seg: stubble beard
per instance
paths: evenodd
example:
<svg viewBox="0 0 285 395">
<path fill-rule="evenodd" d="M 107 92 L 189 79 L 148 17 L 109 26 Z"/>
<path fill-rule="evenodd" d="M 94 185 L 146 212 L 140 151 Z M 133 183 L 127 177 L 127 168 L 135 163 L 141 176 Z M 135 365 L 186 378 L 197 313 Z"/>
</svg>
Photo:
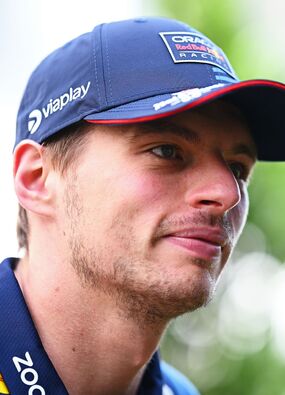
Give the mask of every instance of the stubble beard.
<svg viewBox="0 0 285 395">
<path fill-rule="evenodd" d="M 136 250 L 135 233 L 131 226 L 127 227 L 123 216 L 114 220 L 110 232 L 117 239 L 115 244 L 120 246 L 121 254 L 113 250 L 110 245 L 87 246 L 80 230 L 85 228 L 81 221 L 84 216 L 84 210 L 79 197 L 75 189 L 70 188 L 66 196 L 66 212 L 69 219 L 68 242 L 70 249 L 70 263 L 78 277 L 82 287 L 92 292 L 102 293 L 111 300 L 122 318 L 135 321 L 142 326 L 162 324 L 180 315 L 206 305 L 212 298 L 215 288 L 216 279 L 212 277 L 210 272 L 206 270 L 199 270 L 190 277 L 178 283 L 170 279 L 157 269 L 155 261 L 148 259 L 142 251 Z M 190 264 L 198 268 L 206 265 L 202 259 L 192 257 Z"/>
<path fill-rule="evenodd" d="M 105 254 L 98 254 L 98 251 L 85 248 L 77 237 L 71 243 L 72 247 L 71 264 L 75 271 L 83 288 L 102 293 L 110 298 L 116 307 L 119 314 L 122 318 L 134 320 L 141 325 L 156 324 L 166 322 L 180 315 L 206 305 L 211 300 L 215 287 L 215 282 L 207 271 L 203 271 L 207 278 L 203 280 L 208 284 L 205 286 L 201 285 L 202 281 L 200 278 L 192 278 L 190 282 L 181 284 L 174 284 L 166 278 L 163 278 L 163 273 L 158 277 L 151 274 L 142 276 L 137 272 L 137 268 L 141 266 L 145 267 L 156 262 L 137 261 L 131 257 L 122 257 L 108 262 L 108 267 L 112 269 L 107 271 L 102 270 L 102 266 L 106 264 Z M 192 258 L 192 265 L 202 266 L 206 263 L 199 259 Z"/>
</svg>

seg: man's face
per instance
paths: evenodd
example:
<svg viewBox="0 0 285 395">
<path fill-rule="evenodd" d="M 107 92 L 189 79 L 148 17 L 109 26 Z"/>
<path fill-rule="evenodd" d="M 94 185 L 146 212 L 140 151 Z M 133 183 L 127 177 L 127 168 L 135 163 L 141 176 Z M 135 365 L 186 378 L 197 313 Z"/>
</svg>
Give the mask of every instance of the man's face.
<svg viewBox="0 0 285 395">
<path fill-rule="evenodd" d="M 235 109 L 224 103 L 215 103 L 196 110 L 187 112 L 159 121 L 128 126 L 104 127 L 94 127 L 94 133 L 89 134 L 87 148 L 81 155 L 75 171 L 71 171 L 63 181 L 64 185 L 59 205 L 58 220 L 67 238 L 66 252 L 83 285 L 114 297 L 117 304 L 134 317 L 142 315 L 152 321 L 171 318 L 207 303 L 211 296 L 218 278 L 244 225 L 248 209 L 247 180 L 254 164 L 255 148 L 247 127 Z"/>
</svg>

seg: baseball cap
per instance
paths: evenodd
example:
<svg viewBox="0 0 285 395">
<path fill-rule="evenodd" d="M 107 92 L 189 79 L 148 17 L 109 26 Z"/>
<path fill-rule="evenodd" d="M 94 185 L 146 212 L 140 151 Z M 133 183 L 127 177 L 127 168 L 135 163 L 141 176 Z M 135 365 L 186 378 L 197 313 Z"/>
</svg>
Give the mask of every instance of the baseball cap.
<svg viewBox="0 0 285 395">
<path fill-rule="evenodd" d="M 113 125 L 145 122 L 173 115 L 221 98 L 236 104 L 246 118 L 257 146 L 259 160 L 279 161 L 285 159 L 284 143 L 285 139 L 285 118 L 283 114 L 285 107 L 285 84 L 267 80 L 254 80 L 240 81 L 222 50 L 204 35 L 186 24 L 172 19 L 154 18 L 139 18 L 97 25 L 94 30 L 78 37 L 53 52 L 41 62 L 30 77 L 20 105 L 17 121 L 16 146 L 22 139 L 30 139 L 41 143 L 64 128 L 81 120 L 92 123 Z"/>
</svg>

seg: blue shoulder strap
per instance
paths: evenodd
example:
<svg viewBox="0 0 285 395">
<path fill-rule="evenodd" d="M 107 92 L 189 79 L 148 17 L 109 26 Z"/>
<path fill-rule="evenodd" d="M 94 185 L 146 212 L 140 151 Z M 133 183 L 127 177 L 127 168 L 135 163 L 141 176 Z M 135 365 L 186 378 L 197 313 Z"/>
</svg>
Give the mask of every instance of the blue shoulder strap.
<svg viewBox="0 0 285 395">
<path fill-rule="evenodd" d="M 199 395 L 199 393 L 192 383 L 182 374 L 174 368 L 162 360 L 160 364 L 164 384 L 163 388 L 162 395 Z"/>
</svg>

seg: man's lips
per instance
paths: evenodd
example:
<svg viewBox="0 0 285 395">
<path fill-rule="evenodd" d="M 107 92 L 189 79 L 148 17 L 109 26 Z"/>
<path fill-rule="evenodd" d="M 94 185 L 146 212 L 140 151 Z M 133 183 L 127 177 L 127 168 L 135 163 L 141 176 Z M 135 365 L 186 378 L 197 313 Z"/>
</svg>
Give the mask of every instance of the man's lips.
<svg viewBox="0 0 285 395">
<path fill-rule="evenodd" d="M 163 237 L 168 241 L 189 251 L 190 254 L 195 257 L 206 260 L 211 261 L 220 257 L 222 252 L 223 247 L 227 244 L 228 238 L 224 231 L 219 228 L 198 228 L 194 229 L 185 229 L 172 232 Z"/>
<path fill-rule="evenodd" d="M 191 228 L 183 229 L 171 232 L 165 236 L 168 237 L 173 237 L 189 239 L 196 239 L 200 240 L 216 245 L 223 247 L 227 243 L 228 237 L 224 230 L 218 227 L 212 228 L 214 227 L 202 227 L 198 228 Z"/>
</svg>

